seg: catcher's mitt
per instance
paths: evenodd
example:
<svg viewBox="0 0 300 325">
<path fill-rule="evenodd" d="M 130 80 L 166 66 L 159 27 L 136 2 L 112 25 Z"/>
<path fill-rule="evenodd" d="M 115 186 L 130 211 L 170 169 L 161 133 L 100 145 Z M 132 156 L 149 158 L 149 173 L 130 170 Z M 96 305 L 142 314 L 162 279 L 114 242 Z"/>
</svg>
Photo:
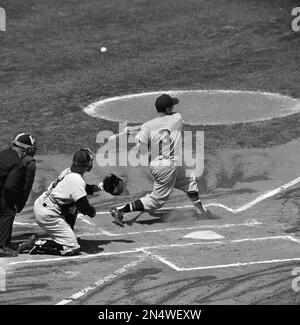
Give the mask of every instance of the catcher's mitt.
<svg viewBox="0 0 300 325">
<path fill-rule="evenodd" d="M 123 180 L 115 175 L 115 174 L 110 173 L 112 174 L 108 174 L 103 180 L 103 188 L 104 190 L 112 195 L 116 196 L 120 195 L 123 191 L 124 187 Z"/>
</svg>

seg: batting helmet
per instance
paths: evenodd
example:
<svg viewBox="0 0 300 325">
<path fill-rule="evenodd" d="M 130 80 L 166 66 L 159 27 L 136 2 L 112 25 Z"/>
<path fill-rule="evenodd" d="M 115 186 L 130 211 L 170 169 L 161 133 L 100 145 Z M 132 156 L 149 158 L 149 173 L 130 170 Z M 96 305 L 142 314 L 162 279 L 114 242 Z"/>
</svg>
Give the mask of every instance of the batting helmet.
<svg viewBox="0 0 300 325">
<path fill-rule="evenodd" d="M 157 98 L 155 102 L 155 105 L 158 112 L 163 112 L 168 108 L 173 106 L 179 103 L 179 100 L 176 98 L 174 98 L 167 94 L 163 94 Z"/>
</svg>

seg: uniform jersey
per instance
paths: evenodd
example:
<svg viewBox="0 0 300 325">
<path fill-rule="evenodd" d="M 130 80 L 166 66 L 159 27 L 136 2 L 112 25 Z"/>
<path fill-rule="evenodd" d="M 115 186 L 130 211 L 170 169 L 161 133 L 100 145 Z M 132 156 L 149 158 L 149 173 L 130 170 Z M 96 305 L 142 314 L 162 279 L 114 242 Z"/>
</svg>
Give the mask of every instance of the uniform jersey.
<svg viewBox="0 0 300 325">
<path fill-rule="evenodd" d="M 51 183 L 48 189 L 45 193 L 51 200 L 55 202 L 59 205 L 71 205 L 73 204 L 83 197 L 87 196 L 86 189 L 86 184 L 82 176 L 77 173 L 71 172 L 70 167 L 61 173 L 56 179 L 55 181 Z"/>
<path fill-rule="evenodd" d="M 182 136 L 182 132 L 183 120 L 181 114 L 177 113 L 173 113 L 172 115 L 168 115 L 158 116 L 152 120 L 148 121 L 142 125 L 141 130 L 136 137 L 136 142 L 147 147 L 149 154 L 149 158 L 150 162 L 163 159 L 172 160 L 177 160 L 181 154 Z"/>
</svg>

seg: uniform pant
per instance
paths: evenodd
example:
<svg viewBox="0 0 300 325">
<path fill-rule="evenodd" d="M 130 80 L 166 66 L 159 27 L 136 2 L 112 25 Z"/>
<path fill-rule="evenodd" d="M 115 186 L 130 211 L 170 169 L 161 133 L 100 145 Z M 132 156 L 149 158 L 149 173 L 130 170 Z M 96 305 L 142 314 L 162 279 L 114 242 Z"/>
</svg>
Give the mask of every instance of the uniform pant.
<svg viewBox="0 0 300 325">
<path fill-rule="evenodd" d="M 66 221 L 64 217 L 61 213 L 58 207 L 52 203 L 49 199 L 45 199 L 43 194 L 34 202 L 34 210 L 35 218 L 40 227 L 57 243 L 67 248 L 74 249 L 81 248 L 77 241 L 77 239 L 70 225 Z"/>
<path fill-rule="evenodd" d="M 150 164 L 150 171 L 154 179 L 153 188 L 152 193 L 147 195 L 140 199 L 142 201 L 145 210 L 155 210 L 161 208 L 165 204 L 172 192 L 174 187 L 186 193 L 191 192 L 198 192 L 198 187 L 196 178 L 193 176 L 187 177 L 185 173 L 185 168 L 181 166 L 177 166 L 173 163 L 164 162 L 166 163 Z"/>
<path fill-rule="evenodd" d="M 2 198 L 1 202 L 0 213 L 0 247 L 10 247 L 11 245 L 11 241 L 13 224 L 16 213 L 16 211 L 11 209 L 7 207 L 4 200 Z"/>
</svg>

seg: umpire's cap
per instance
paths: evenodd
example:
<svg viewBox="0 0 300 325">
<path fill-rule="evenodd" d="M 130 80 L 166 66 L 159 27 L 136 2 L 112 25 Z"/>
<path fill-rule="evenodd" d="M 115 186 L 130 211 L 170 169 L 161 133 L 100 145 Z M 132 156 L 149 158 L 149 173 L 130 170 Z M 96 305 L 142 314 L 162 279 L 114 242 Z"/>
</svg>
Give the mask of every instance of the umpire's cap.
<svg viewBox="0 0 300 325">
<path fill-rule="evenodd" d="M 30 134 L 24 133 L 22 133 L 17 135 L 13 142 L 13 144 L 22 148 L 26 149 L 34 147 L 36 145 L 36 141 Z"/>
<path fill-rule="evenodd" d="M 166 109 L 179 103 L 179 100 L 176 98 L 174 98 L 167 94 L 162 94 L 156 99 L 155 104 L 156 108 L 158 112 L 162 112 L 166 110 Z"/>
<path fill-rule="evenodd" d="M 13 146 L 15 146 L 23 148 L 26 154 L 33 157 L 35 155 L 36 151 L 36 141 L 30 134 L 26 133 L 21 133 L 17 135 L 13 142 Z"/>
</svg>

